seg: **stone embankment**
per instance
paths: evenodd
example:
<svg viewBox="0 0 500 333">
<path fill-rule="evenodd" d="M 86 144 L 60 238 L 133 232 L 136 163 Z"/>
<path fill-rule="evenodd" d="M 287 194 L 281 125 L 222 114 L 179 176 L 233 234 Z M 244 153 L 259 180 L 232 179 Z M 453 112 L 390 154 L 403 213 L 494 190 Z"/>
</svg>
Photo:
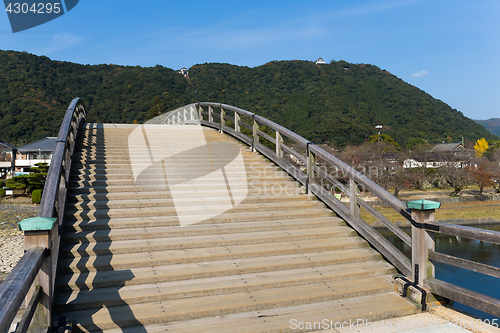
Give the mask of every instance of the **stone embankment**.
<svg viewBox="0 0 500 333">
<path fill-rule="evenodd" d="M 24 237 L 21 231 L 18 230 L 17 224 L 23 219 L 36 216 L 38 209 L 38 207 L 31 205 L 10 205 L 0 204 L 0 281 L 4 280 L 7 274 L 10 273 L 13 268 L 21 258 L 24 252 Z"/>
</svg>

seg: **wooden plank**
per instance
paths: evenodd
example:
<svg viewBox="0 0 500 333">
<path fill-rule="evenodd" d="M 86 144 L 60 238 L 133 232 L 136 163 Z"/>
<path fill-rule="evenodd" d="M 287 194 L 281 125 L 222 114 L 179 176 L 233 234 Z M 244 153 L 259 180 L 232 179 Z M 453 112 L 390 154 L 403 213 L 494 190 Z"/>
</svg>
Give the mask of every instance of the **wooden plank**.
<svg viewBox="0 0 500 333">
<path fill-rule="evenodd" d="M 266 147 L 259 143 L 254 146 L 260 153 L 271 160 L 279 166 L 286 172 L 289 174 L 303 185 L 305 186 L 308 176 L 301 171 L 295 166 L 283 159 L 277 158 L 275 152 Z"/>
<path fill-rule="evenodd" d="M 430 250 L 428 255 L 430 260 L 434 260 L 440 262 L 450 265 L 462 268 L 483 274 L 492 276 L 500 279 L 500 268 L 464 259 L 441 253 L 439 253 Z"/>
<path fill-rule="evenodd" d="M 486 295 L 463 288 L 447 282 L 436 279 L 425 279 L 424 284 L 430 288 L 433 293 L 463 304 L 498 317 L 500 317 L 500 300 Z"/>
<path fill-rule="evenodd" d="M 37 286 L 31 299 L 21 320 L 15 332 L 16 333 L 20 333 L 27 332 L 27 331 L 32 320 L 34 314 L 39 302 L 40 298 L 41 288 Z"/>
<path fill-rule="evenodd" d="M 350 191 L 349 190 L 346 186 L 336 179 L 327 173 L 327 170 L 317 166 L 313 166 L 314 171 L 326 180 L 346 194 Z"/>
<path fill-rule="evenodd" d="M 349 223 L 382 254 L 398 269 L 407 276 L 411 276 L 411 264 L 410 260 L 388 241 L 364 221 L 360 219 L 356 219 L 351 217 L 348 210 L 343 212 L 343 209 L 348 209 L 343 205 L 336 205 L 328 195 L 333 196 L 320 186 L 316 184 L 311 184 L 314 189 L 313 193 L 325 202 L 331 208 L 340 215 Z M 275 153 L 260 143 L 254 143 L 254 148 L 270 159 L 281 167 L 305 186 L 308 176 L 294 166 L 280 158 L 277 158 Z M 390 197 L 391 195 L 373 182 L 371 182 L 383 191 Z M 328 152 L 322 151 L 332 157 Z M 398 201 L 403 205 L 398 199 Z"/>
<path fill-rule="evenodd" d="M 339 203 L 335 203 L 333 195 L 317 184 L 310 184 L 312 192 L 349 224 L 392 264 L 406 276 L 411 276 L 411 263 L 409 259 L 391 243 L 381 235 L 376 230 L 361 219 L 357 219 L 351 216 L 348 208 L 337 200 L 335 200 Z"/>
<path fill-rule="evenodd" d="M 54 205 L 59 188 L 59 183 L 61 175 L 63 171 L 63 161 L 65 160 L 66 150 L 66 141 L 70 135 L 71 131 L 72 121 L 77 118 L 78 124 L 75 124 L 75 128 L 77 132 L 80 122 L 85 118 L 86 112 L 81 99 L 75 97 L 68 107 L 60 128 L 54 151 L 52 160 L 49 168 L 40 206 L 38 215 L 44 217 L 53 217 L 54 213 Z M 71 165 L 69 164 L 66 169 L 69 172 Z M 70 156 L 73 154 L 70 151 Z"/>
<path fill-rule="evenodd" d="M 491 243 L 500 244 L 500 231 L 489 230 L 471 227 L 451 224 L 443 222 L 431 221 L 433 222 L 427 222 L 425 226 L 426 229 L 450 235 L 472 239 Z"/>
<path fill-rule="evenodd" d="M 301 154 L 293 149 L 282 143 L 280 146 L 282 150 L 286 152 L 291 155 L 292 155 L 300 161 L 305 165 L 307 162 L 306 163 L 306 158 Z M 314 167 L 316 167 L 315 165 Z"/>
<path fill-rule="evenodd" d="M 411 237 L 402 230 L 374 208 L 363 200 L 358 197 L 358 203 L 373 216 L 392 232 L 401 240 L 411 247 Z"/>
<path fill-rule="evenodd" d="M 258 135 L 262 137 L 273 144 L 275 144 L 275 138 L 272 137 L 266 133 L 260 130 L 257 130 Z"/>
<path fill-rule="evenodd" d="M 3 302 L 0 302 L 0 332 L 6 332 L 10 326 L 15 316 L 39 271 L 42 265 L 44 256 L 45 249 L 41 247 L 36 247 L 28 250 L 18 263 L 0 286 L 0 298 Z"/>
</svg>

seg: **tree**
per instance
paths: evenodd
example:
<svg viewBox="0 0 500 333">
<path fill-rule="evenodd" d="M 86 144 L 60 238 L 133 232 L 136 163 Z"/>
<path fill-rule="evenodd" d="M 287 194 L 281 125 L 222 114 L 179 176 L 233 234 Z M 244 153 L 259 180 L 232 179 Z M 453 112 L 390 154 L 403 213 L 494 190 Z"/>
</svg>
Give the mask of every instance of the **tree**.
<svg viewBox="0 0 500 333">
<path fill-rule="evenodd" d="M 48 170 L 49 167 L 47 163 L 38 163 L 30 170 L 35 172 L 26 175 L 22 175 L 13 177 L 7 180 L 6 185 L 13 189 L 20 189 L 25 190 L 29 193 L 31 193 L 36 189 L 43 190 Z"/>
<path fill-rule="evenodd" d="M 471 172 L 469 167 L 464 165 L 460 162 L 449 162 L 444 166 L 440 167 L 438 170 L 438 175 L 450 186 L 455 190 L 448 195 L 452 197 L 457 197 L 462 190 L 467 185 Z"/>
<path fill-rule="evenodd" d="M 485 157 L 489 159 L 487 160 L 500 162 L 500 141 L 499 141 L 492 140 L 488 141 L 488 147 L 486 151 L 483 155 Z"/>
<path fill-rule="evenodd" d="M 147 112 L 146 119 L 144 120 L 149 120 L 154 118 L 168 111 L 166 105 L 165 101 L 158 96 L 155 96 L 155 98 L 150 108 Z"/>
<path fill-rule="evenodd" d="M 492 165 L 486 161 L 484 160 L 477 165 L 477 167 L 472 170 L 472 174 L 473 176 L 476 180 L 480 190 L 479 194 L 480 196 L 483 192 L 485 187 L 487 187 L 492 186 L 493 182 L 494 174 L 491 170 Z"/>
<path fill-rule="evenodd" d="M 379 142 L 383 142 L 387 143 L 396 147 L 399 147 L 399 145 L 393 138 L 386 134 L 373 134 L 375 135 L 371 135 L 368 139 L 369 142 L 375 143 Z"/>
<path fill-rule="evenodd" d="M 486 152 L 488 148 L 488 144 L 485 138 L 480 138 L 482 139 L 478 139 L 474 147 L 476 157 L 480 158 L 481 157 L 482 157 L 485 152 Z"/>
</svg>

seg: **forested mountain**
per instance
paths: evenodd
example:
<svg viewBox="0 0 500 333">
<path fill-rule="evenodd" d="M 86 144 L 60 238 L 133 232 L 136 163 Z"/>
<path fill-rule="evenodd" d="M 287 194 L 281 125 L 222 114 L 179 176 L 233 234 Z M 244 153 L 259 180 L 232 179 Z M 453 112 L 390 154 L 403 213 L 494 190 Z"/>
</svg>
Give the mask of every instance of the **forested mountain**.
<svg viewBox="0 0 500 333">
<path fill-rule="evenodd" d="M 49 136 L 56 136 L 66 109 L 73 97 L 81 97 L 89 111 L 88 121 L 130 123 L 136 120 L 141 120 L 145 115 L 156 95 L 160 95 L 172 106 L 181 106 L 191 102 L 185 78 L 173 70 L 159 66 L 150 68 L 110 65 L 83 65 L 66 62 L 53 61 L 46 57 L 11 51 L 0 51 L 0 139 L 14 144 L 25 143 Z"/>
<path fill-rule="evenodd" d="M 175 71 L 161 66 L 150 67 L 107 65 L 82 65 L 66 62 L 53 61 L 46 57 L 11 51 L 0 51 L 0 139 L 15 144 L 23 140 L 27 142 L 51 135 L 56 135 L 66 108 L 73 97 L 82 97 L 89 112 L 88 121 L 130 123 L 134 121 L 143 121 L 156 96 L 162 99 L 167 110 L 172 110 L 183 105 L 198 101 L 209 101 L 230 104 L 265 116 L 315 142 L 327 141 L 336 146 L 361 143 L 374 132 L 374 125 L 384 124 L 384 132 L 403 144 L 416 137 L 432 142 L 439 142 L 449 137 L 458 142 L 462 136 L 471 141 L 482 137 L 495 138 L 481 126 L 442 102 L 373 65 L 353 64 L 342 61 L 319 65 L 306 61 L 287 61 L 273 62 L 253 68 L 216 63 L 196 65 L 190 68 L 188 80 Z"/>
<path fill-rule="evenodd" d="M 483 126 L 491 133 L 495 135 L 500 136 L 500 118 L 492 118 L 488 120 L 475 120 L 475 121 Z"/>
</svg>

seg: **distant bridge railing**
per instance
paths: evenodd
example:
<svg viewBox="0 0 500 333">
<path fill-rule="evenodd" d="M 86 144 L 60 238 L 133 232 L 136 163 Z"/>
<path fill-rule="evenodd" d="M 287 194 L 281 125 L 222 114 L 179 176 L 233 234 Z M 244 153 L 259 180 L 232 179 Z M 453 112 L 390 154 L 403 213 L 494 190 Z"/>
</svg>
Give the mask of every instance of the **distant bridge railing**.
<svg viewBox="0 0 500 333">
<path fill-rule="evenodd" d="M 79 126 L 85 120 L 86 112 L 81 99 L 75 97 L 68 107 L 61 125 L 46 181 L 38 214 L 35 218 L 23 220 L 20 224 L 20 228 L 25 234 L 25 254 L 0 286 L 0 332 L 7 332 L 25 299 L 27 304 L 24 315 L 15 332 L 26 332 L 31 325 L 37 327 L 39 332 L 48 332 L 52 326 L 52 303 L 54 295 L 55 280 L 59 250 L 59 245 L 66 200 L 66 193 L 74 148 Z M 44 319 L 39 322 L 31 322 L 36 311 Z"/>
<path fill-rule="evenodd" d="M 191 104 L 163 114 L 156 117 L 146 122 L 146 124 L 156 124 L 179 125 L 200 125 L 200 118 L 195 105 Z"/>
<path fill-rule="evenodd" d="M 405 204 L 367 177 L 323 149 L 297 134 L 263 117 L 243 109 L 219 103 L 201 102 L 183 107 L 190 109 L 197 108 L 201 124 L 231 135 L 252 147 L 253 151 L 258 151 L 272 161 L 305 186 L 307 192 L 315 195 L 349 224 L 393 265 L 418 288 L 429 287 L 433 293 L 494 315 L 500 316 L 500 300 L 468 290 L 434 278 L 434 261 L 442 262 L 500 278 L 500 268 L 489 266 L 435 252 L 433 239 L 436 232 L 500 244 L 500 232 L 492 231 L 446 223 L 435 222 L 433 217 L 434 209 L 422 212 L 418 209 L 409 209 Z M 383 201 L 412 224 L 412 238 L 369 204 L 357 196 L 359 185 Z M 412 248 L 412 260 L 407 257 L 375 229 L 360 217 L 360 206 L 364 209 L 408 246 Z M 350 198 L 347 206 L 325 188 L 325 183 L 334 189 L 339 189 Z M 341 172 L 343 176 L 349 179 L 345 184 L 328 173 L 328 167 Z M 284 156 L 285 152 L 305 166 L 304 171 Z M 306 152 L 305 156 L 292 148 L 291 144 L 297 144 Z M 317 166 L 319 159 L 326 163 L 326 167 Z"/>
</svg>

